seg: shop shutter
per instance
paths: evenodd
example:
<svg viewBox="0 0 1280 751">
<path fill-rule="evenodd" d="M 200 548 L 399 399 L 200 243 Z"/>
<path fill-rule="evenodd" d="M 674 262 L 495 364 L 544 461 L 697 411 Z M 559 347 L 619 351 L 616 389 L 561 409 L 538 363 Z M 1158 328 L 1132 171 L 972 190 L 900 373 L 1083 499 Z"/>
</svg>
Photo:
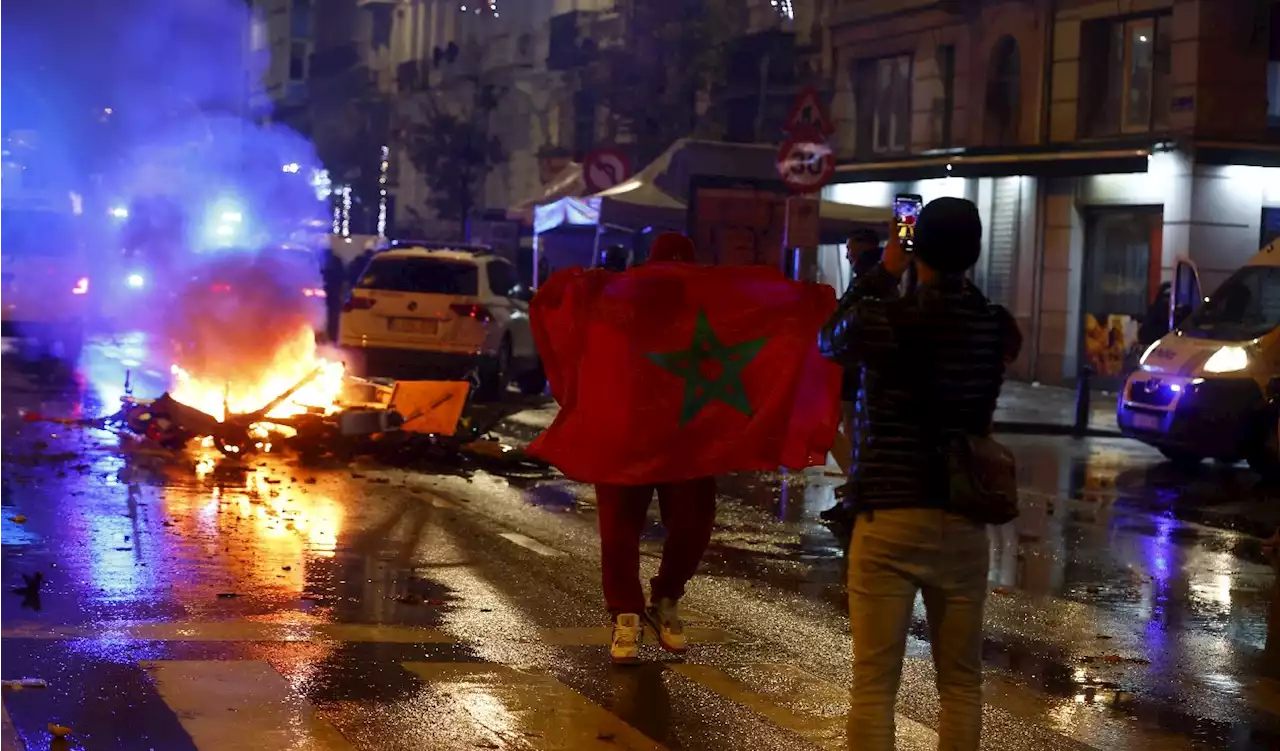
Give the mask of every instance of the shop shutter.
<svg viewBox="0 0 1280 751">
<path fill-rule="evenodd" d="M 1020 177 L 1007 177 L 994 179 L 992 206 L 988 231 L 988 238 L 986 271 L 984 280 L 985 292 L 991 301 L 1007 306 L 1011 306 L 1020 214 Z"/>
</svg>

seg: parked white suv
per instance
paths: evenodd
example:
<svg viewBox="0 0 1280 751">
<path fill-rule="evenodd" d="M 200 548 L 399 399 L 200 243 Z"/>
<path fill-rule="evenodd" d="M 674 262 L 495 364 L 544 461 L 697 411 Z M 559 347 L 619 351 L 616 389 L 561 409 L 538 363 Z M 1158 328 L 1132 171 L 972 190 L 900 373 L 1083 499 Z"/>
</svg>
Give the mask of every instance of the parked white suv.
<svg viewBox="0 0 1280 751">
<path fill-rule="evenodd" d="M 369 377 L 462 379 L 474 372 L 482 397 L 495 398 L 513 381 L 525 394 L 541 393 L 546 385 L 529 325 L 527 297 L 512 263 L 483 249 L 462 247 L 400 246 L 373 256 L 342 308 L 338 342 L 347 355 L 349 367 Z"/>
</svg>

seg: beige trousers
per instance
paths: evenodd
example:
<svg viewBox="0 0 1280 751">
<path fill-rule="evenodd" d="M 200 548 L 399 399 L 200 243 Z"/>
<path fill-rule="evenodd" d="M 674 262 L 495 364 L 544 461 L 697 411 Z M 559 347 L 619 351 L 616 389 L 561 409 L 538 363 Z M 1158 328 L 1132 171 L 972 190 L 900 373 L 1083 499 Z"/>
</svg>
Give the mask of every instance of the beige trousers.
<svg viewBox="0 0 1280 751">
<path fill-rule="evenodd" d="M 853 680 L 848 735 L 848 748 L 872 751 L 893 751 L 895 734 L 894 711 L 916 594 L 923 594 L 940 703 L 939 750 L 970 751 L 979 747 L 982 709 L 982 679 L 981 664 L 983 609 L 988 586 L 989 544 L 987 527 L 936 509 L 898 509 L 859 514 L 855 524 L 849 553 L 848 586 L 853 652 Z"/>
</svg>

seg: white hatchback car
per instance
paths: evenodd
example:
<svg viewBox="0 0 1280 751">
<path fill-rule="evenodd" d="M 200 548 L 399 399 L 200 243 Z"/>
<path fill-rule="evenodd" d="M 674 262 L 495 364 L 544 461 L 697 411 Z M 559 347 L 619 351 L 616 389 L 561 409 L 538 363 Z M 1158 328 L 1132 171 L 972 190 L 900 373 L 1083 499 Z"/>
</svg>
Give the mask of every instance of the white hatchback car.
<svg viewBox="0 0 1280 751">
<path fill-rule="evenodd" d="M 513 381 L 526 394 L 541 393 L 546 386 L 529 323 L 527 297 L 512 263 L 485 249 L 455 246 L 400 246 L 373 256 L 342 308 L 338 342 L 348 357 L 348 365 L 365 376 L 460 379 L 475 374 L 481 396 L 494 399 Z"/>
</svg>

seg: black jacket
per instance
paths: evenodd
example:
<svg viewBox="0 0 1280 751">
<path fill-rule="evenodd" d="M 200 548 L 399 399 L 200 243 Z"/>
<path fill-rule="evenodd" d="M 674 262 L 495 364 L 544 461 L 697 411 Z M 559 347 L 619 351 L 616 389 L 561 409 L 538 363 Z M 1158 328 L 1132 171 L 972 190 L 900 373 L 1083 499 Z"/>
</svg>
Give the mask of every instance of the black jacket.
<svg viewBox="0 0 1280 751">
<path fill-rule="evenodd" d="M 879 265 L 855 281 L 818 337 L 821 353 L 842 365 L 861 369 L 861 386 L 855 418 L 849 499 L 856 510 L 913 507 L 941 507 L 945 493 L 945 467 L 940 450 L 948 434 L 989 434 L 1006 364 L 1016 358 L 1022 342 L 1015 320 L 1003 307 L 992 304 L 968 281 L 954 280 L 935 287 L 923 286 L 907 297 L 897 296 L 897 280 Z"/>
</svg>

